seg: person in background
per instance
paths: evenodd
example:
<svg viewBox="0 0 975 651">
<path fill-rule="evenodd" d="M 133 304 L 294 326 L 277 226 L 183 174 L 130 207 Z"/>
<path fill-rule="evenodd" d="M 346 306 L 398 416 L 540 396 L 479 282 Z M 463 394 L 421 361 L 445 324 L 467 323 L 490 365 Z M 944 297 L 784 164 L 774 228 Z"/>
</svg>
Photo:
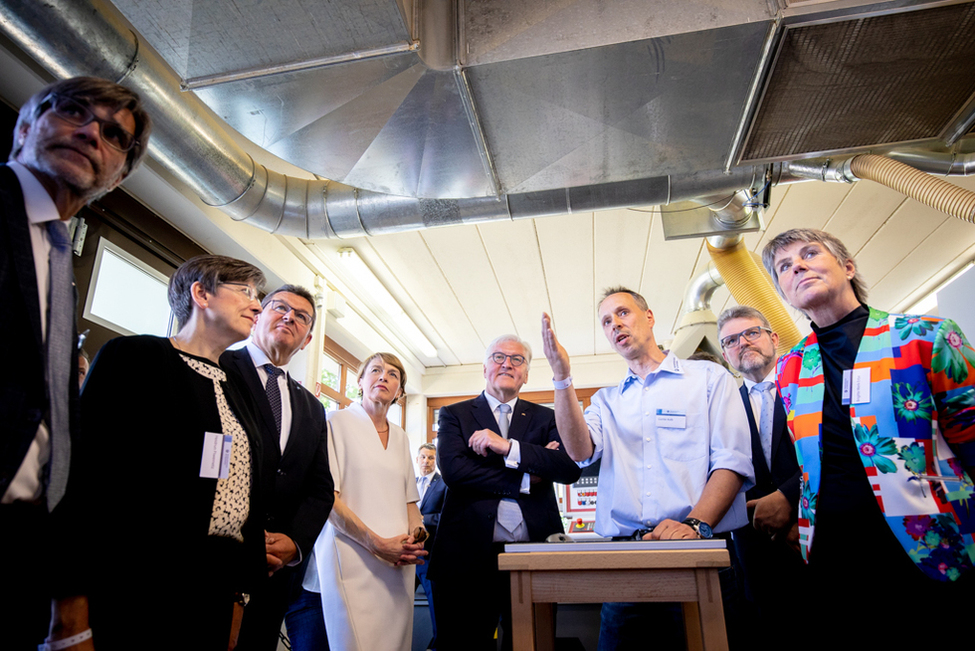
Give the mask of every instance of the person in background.
<svg viewBox="0 0 975 651">
<path fill-rule="evenodd" d="M 796 617 L 813 625 L 796 628 L 796 642 L 816 648 L 839 641 L 852 648 L 920 648 L 934 644 L 948 648 L 970 646 L 968 619 L 975 590 L 972 471 L 975 467 L 975 352 L 953 320 L 933 317 L 887 313 L 867 305 L 866 285 L 851 254 L 836 236 L 814 229 L 792 229 L 771 239 L 763 250 L 763 262 L 784 300 L 811 320 L 812 332 L 778 361 L 777 381 L 800 466 L 799 544 L 809 567 L 805 582 L 792 589 Z"/>
<path fill-rule="evenodd" d="M 552 482 L 572 484 L 582 473 L 561 448 L 553 410 L 518 398 L 528 376 L 531 360 L 531 347 L 515 335 L 502 335 L 487 345 L 483 367 L 486 386 L 481 396 L 440 408 L 438 435 L 438 463 L 448 489 L 433 550 L 430 575 L 438 606 L 438 650 L 443 651 L 495 650 L 495 634 L 500 618 L 502 649 L 511 649 L 511 592 L 508 574 L 498 570 L 497 558 L 507 542 L 527 541 L 542 542 L 551 534 L 564 532 Z"/>
<path fill-rule="evenodd" d="M 30 98 L 19 111 L 8 164 L 0 166 L 0 293 L 7 318 L 0 320 L 0 334 L 8 345 L 8 371 L 0 381 L 0 421 L 3 425 L 3 445 L 0 454 L 0 527 L 3 531 L 0 553 L 7 560 L 23 556 L 23 538 L 30 538 L 32 562 L 9 562 L 3 581 L 4 607 L 0 612 L 0 646 L 15 651 L 35 648 L 48 631 L 52 596 L 61 590 L 53 584 L 64 574 L 57 564 L 64 556 L 58 548 L 64 528 L 55 511 L 76 471 L 76 449 L 78 442 L 78 358 L 71 244 L 65 225 L 83 206 L 116 187 L 144 159 L 152 123 L 137 94 L 105 79 L 78 77 L 52 83 Z"/>
<path fill-rule="evenodd" d="M 404 394 L 407 379 L 405 367 L 395 355 L 377 352 L 360 364 L 357 379 L 362 401 L 328 414 L 331 435 L 328 440 L 328 456 L 335 489 L 335 501 L 327 523 L 314 545 L 314 558 L 310 560 L 303 582 L 306 597 L 319 594 L 321 613 L 314 622 L 307 607 L 301 622 L 295 621 L 297 636 L 313 640 L 316 633 L 306 630 L 323 622 L 331 651 L 405 651 L 411 648 L 415 573 L 412 567 L 426 556 L 421 540 L 427 535 L 418 506 L 419 496 L 406 432 L 387 418 L 389 407 Z M 288 632 L 293 639 L 292 620 L 289 615 Z"/>
<path fill-rule="evenodd" d="M 78 373 L 79 391 L 82 386 L 90 368 L 90 360 L 88 354 L 83 349 L 79 349 L 78 354 Z"/>
<path fill-rule="evenodd" d="M 327 427 L 323 405 L 291 376 L 288 369 L 293 358 L 311 342 L 316 313 L 313 296 L 307 289 L 293 285 L 285 285 L 265 295 L 258 321 L 244 347 L 226 351 L 220 361 L 230 380 L 257 411 L 263 439 L 263 476 L 267 481 L 262 490 L 267 514 L 265 540 L 269 578 L 253 595 L 245 612 L 238 648 L 244 651 L 276 649 L 283 619 L 290 602 L 296 595 L 314 544 L 326 521 L 334 499 L 334 489 L 327 458 Z"/>
<path fill-rule="evenodd" d="M 627 362 L 630 371 L 618 386 L 598 390 L 584 414 L 572 385 L 569 354 L 559 343 L 548 315 L 542 315 L 542 335 L 545 352 L 554 374 L 555 410 L 558 428 L 569 456 L 583 467 L 602 459 L 599 474 L 600 495 L 611 498 L 597 500 L 595 530 L 602 536 L 623 539 L 666 540 L 729 537 L 731 531 L 747 523 L 744 492 L 754 483 L 747 422 L 730 372 L 711 362 L 682 360 L 658 347 L 653 333 L 654 316 L 642 295 L 621 286 L 607 289 L 598 307 L 599 321 L 610 344 Z M 634 648 L 647 642 L 649 634 L 660 648 L 683 648 L 685 640 L 679 604 L 621 603 L 603 604 L 599 646 L 601 650 Z M 729 607 L 734 601 L 737 582 L 732 571 L 722 573 L 722 583 Z"/>
<path fill-rule="evenodd" d="M 78 592 L 58 603 L 61 612 L 87 611 L 96 649 L 174 649 L 189 645 L 199 649 L 232 649 L 248 596 L 265 576 L 264 521 L 260 495 L 261 439 L 253 418 L 218 362 L 227 346 L 247 338 L 261 311 L 257 296 L 265 275 L 250 263 L 218 255 L 199 255 L 176 269 L 168 285 L 169 302 L 178 323 L 178 333 L 168 338 L 147 335 L 115 338 L 102 346 L 92 365 L 81 400 L 84 448 L 80 452 L 81 480 L 64 499 L 76 511 L 71 539 L 77 570 Z M 152 588 L 151 607 L 132 590 L 135 571 L 140 585 Z M 149 622 L 160 622 L 148 633 Z"/>
<path fill-rule="evenodd" d="M 416 584 L 423 585 L 429 608 L 432 628 L 432 638 L 426 647 L 431 650 L 436 648 L 437 625 L 434 607 L 433 588 L 427 574 L 430 563 L 429 553 L 436 537 L 441 511 L 445 498 L 446 486 L 436 468 L 436 446 L 431 443 L 424 443 L 419 448 L 416 460 L 421 475 L 417 478 L 417 485 L 420 496 L 419 508 L 429 535 L 424 544 L 424 549 L 429 552 L 425 563 L 416 565 Z"/>
<path fill-rule="evenodd" d="M 762 313 L 749 306 L 736 306 L 723 311 L 717 321 L 719 341 L 726 361 L 745 379 L 740 391 L 751 431 L 752 460 L 757 483 L 746 494 L 749 523 L 733 532 L 739 559 L 744 572 L 744 591 L 747 604 L 747 622 L 749 646 L 756 649 L 779 649 L 792 637 L 794 606 L 788 598 L 796 586 L 804 582 L 804 565 L 798 551 L 797 515 L 799 491 L 799 471 L 794 448 L 786 427 L 786 414 L 774 383 L 778 337 Z"/>
</svg>

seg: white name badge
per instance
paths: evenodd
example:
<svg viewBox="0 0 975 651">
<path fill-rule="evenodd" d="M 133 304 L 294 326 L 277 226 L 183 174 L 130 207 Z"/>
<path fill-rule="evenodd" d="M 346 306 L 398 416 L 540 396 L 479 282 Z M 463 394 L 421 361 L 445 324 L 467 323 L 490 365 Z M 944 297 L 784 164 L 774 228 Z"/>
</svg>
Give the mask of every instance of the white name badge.
<svg viewBox="0 0 975 651">
<path fill-rule="evenodd" d="M 225 435 L 221 433 L 205 432 L 203 451 L 201 459 L 200 477 L 207 478 L 226 479 L 229 475 L 229 466 L 233 440 L 231 435 Z"/>
<path fill-rule="evenodd" d="M 660 427 L 684 429 L 686 426 L 686 414 L 682 411 L 658 409 L 656 412 L 656 426 Z"/>
<path fill-rule="evenodd" d="M 869 368 L 857 368 L 843 371 L 842 404 L 846 405 L 855 404 L 865 404 L 870 402 L 870 393 L 871 389 Z"/>
</svg>

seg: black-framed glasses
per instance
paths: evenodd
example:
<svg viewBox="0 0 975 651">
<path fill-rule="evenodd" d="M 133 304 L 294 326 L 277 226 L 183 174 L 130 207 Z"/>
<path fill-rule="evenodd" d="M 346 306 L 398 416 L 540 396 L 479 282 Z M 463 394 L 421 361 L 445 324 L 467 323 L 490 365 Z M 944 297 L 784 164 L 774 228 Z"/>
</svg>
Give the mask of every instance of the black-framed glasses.
<svg viewBox="0 0 975 651">
<path fill-rule="evenodd" d="M 219 286 L 227 286 L 235 288 L 234 290 L 246 296 L 250 300 L 257 300 L 259 295 L 258 290 L 251 286 L 245 283 L 229 282 L 218 283 Z"/>
<path fill-rule="evenodd" d="M 739 347 L 742 336 L 748 342 L 753 342 L 758 340 L 763 330 L 771 334 L 772 330 L 768 328 L 760 326 L 756 326 L 742 331 L 736 334 L 730 335 L 720 340 L 720 345 L 723 350 L 733 349 Z"/>
<path fill-rule="evenodd" d="M 268 307 L 279 314 L 283 317 L 289 313 L 293 313 L 293 318 L 299 323 L 304 326 L 309 326 L 312 322 L 312 316 L 306 312 L 293 307 L 286 303 L 276 299 L 269 302 Z"/>
<path fill-rule="evenodd" d="M 512 366 L 519 367 L 525 363 L 527 359 L 523 356 L 517 354 L 513 355 L 509 355 L 499 352 L 495 352 L 489 357 L 493 362 L 499 365 L 502 365 L 506 359 L 510 359 Z"/>
<path fill-rule="evenodd" d="M 109 147 L 124 153 L 129 151 L 139 142 L 133 134 L 128 132 L 115 120 L 101 118 L 94 114 L 90 107 L 86 104 L 70 98 L 55 94 L 50 96 L 49 101 L 53 114 L 61 120 L 78 127 L 84 126 L 94 121 L 98 122 L 101 138 Z"/>
</svg>

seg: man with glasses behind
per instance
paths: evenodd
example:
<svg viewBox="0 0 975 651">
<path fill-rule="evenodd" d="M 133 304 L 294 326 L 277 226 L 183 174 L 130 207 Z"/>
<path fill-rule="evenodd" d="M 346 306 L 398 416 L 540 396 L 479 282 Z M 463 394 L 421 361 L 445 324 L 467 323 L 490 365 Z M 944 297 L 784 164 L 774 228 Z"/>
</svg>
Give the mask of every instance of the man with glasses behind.
<svg viewBox="0 0 975 651">
<path fill-rule="evenodd" d="M 572 484 L 582 473 L 561 448 L 553 410 L 518 398 L 521 389 L 527 380 L 532 355 L 528 343 L 513 335 L 504 335 L 489 343 L 483 365 L 486 388 L 478 397 L 439 409 L 438 465 L 448 489 L 431 558 L 430 576 L 437 599 L 437 650 L 442 651 L 471 651 L 495 649 L 494 633 L 501 618 L 503 649 L 511 649 L 510 585 L 507 573 L 498 571 L 497 557 L 507 542 L 542 541 L 551 534 L 564 532 L 552 483 Z"/>
<path fill-rule="evenodd" d="M 260 649 L 274 651 L 283 619 L 292 597 L 298 594 L 306 560 L 329 515 L 334 499 L 334 487 L 327 460 L 325 412 L 322 404 L 288 374 L 288 365 L 296 354 L 311 342 L 315 315 L 314 297 L 304 287 L 285 285 L 267 295 L 262 302 L 263 310 L 244 348 L 225 352 L 219 361 L 243 396 L 249 396 L 262 430 L 263 447 L 262 476 L 268 480 L 261 488 L 267 514 L 265 537 L 269 578 L 262 590 L 254 594 L 246 608 L 237 649 Z"/>
<path fill-rule="evenodd" d="M 802 581 L 805 568 L 798 550 L 797 508 L 799 496 L 800 475 L 794 446 L 786 428 L 786 413 L 775 386 L 778 337 L 762 313 L 749 306 L 737 306 L 724 311 L 717 320 L 720 344 L 726 361 L 744 377 L 744 383 L 740 390 L 750 427 L 756 483 L 746 494 L 749 524 L 735 531 L 734 536 L 745 577 L 745 592 L 751 619 L 747 625 L 758 634 L 749 638 L 755 649 L 779 648 L 789 634 L 794 606 L 788 597 Z"/>
<path fill-rule="evenodd" d="M 28 547 L 31 562 L 8 562 L 2 592 L 9 597 L 0 617 L 0 646 L 6 649 L 34 648 L 44 638 L 51 609 L 48 579 L 67 580 L 66 569 L 50 565 L 67 557 L 50 548 L 58 538 L 59 512 L 55 510 L 77 468 L 69 468 L 77 450 L 78 414 L 78 359 L 71 245 L 64 223 L 88 203 L 113 189 L 139 164 L 145 154 L 151 129 L 150 119 L 136 93 L 103 79 L 80 77 L 51 84 L 25 102 L 17 120 L 8 164 L 0 166 L 0 296 L 7 318 L 0 319 L 0 336 L 8 344 L 7 370 L 0 379 L 0 421 L 3 433 L 0 453 L 0 527 L 4 532 L 0 553 L 6 559 L 22 559 Z"/>
</svg>

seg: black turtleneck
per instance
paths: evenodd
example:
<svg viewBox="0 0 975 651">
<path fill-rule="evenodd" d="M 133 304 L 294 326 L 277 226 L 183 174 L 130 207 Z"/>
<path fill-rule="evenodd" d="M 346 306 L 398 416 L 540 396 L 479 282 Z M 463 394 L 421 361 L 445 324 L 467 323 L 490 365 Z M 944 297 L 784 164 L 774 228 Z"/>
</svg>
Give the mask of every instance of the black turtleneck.
<svg viewBox="0 0 975 651">
<path fill-rule="evenodd" d="M 824 391 L 822 444 L 823 448 L 822 479 L 817 511 L 820 523 L 824 514 L 828 519 L 831 514 L 863 515 L 865 511 L 879 511 L 853 438 L 849 405 L 842 404 L 842 377 L 845 370 L 852 369 L 869 315 L 868 309 L 861 305 L 835 323 L 824 327 L 811 324 L 818 340 L 823 366 L 825 384 Z"/>
</svg>

